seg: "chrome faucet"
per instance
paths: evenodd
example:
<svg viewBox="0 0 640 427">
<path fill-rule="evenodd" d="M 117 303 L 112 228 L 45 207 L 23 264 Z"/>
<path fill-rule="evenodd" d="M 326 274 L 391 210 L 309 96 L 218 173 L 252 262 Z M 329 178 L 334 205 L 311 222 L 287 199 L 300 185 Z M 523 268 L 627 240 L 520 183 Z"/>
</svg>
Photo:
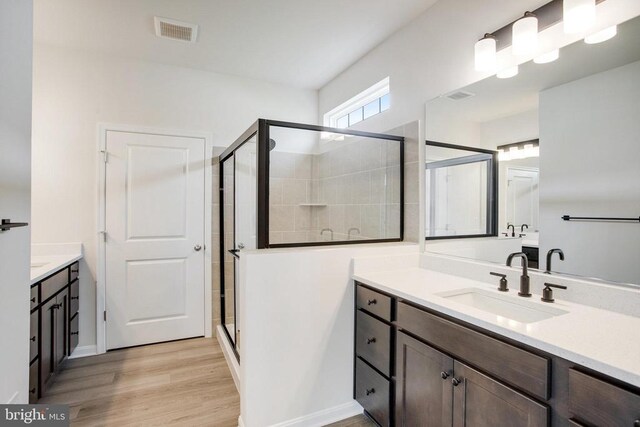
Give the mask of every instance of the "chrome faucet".
<svg viewBox="0 0 640 427">
<path fill-rule="evenodd" d="M 522 274 L 520 278 L 520 289 L 517 295 L 524 297 L 531 297 L 530 288 L 530 279 L 528 275 L 528 259 L 525 253 L 521 252 L 516 252 L 518 253 L 513 253 L 508 256 L 506 263 L 507 267 L 511 267 L 512 261 L 514 257 L 521 257 L 522 262 Z"/>
<path fill-rule="evenodd" d="M 351 238 L 351 235 L 352 231 L 358 232 L 357 233 L 359 236 L 360 234 L 360 229 L 356 227 L 351 227 L 353 228 L 349 228 L 348 233 L 348 240 L 352 239 Z"/>
<path fill-rule="evenodd" d="M 330 228 L 325 228 L 323 229 L 322 229 L 320 233 L 321 233 L 321 237 L 323 236 L 325 231 L 331 232 L 330 233 L 330 240 L 333 241 L 333 230 Z"/>
<path fill-rule="evenodd" d="M 558 253 L 561 261 L 564 261 L 564 254 L 562 250 L 558 248 L 554 248 L 554 249 L 549 250 L 546 257 L 546 266 L 545 273 L 550 275 L 551 271 L 551 264 L 552 256 L 554 253 Z"/>
<path fill-rule="evenodd" d="M 509 224 L 507 225 L 507 229 L 508 231 L 510 227 L 511 229 L 511 237 L 515 237 L 515 226 L 513 224 Z"/>
</svg>

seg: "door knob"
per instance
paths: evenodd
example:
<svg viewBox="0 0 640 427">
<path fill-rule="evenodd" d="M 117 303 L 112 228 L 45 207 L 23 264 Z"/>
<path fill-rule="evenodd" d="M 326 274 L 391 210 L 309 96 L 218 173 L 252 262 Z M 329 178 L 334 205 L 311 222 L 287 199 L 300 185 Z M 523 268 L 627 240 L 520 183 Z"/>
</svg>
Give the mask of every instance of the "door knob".
<svg viewBox="0 0 640 427">
<path fill-rule="evenodd" d="M 195 251 L 200 251 L 202 249 L 201 245 L 195 245 L 194 248 Z"/>
<path fill-rule="evenodd" d="M 237 245 L 239 249 L 244 249 L 245 247 L 245 245 L 241 242 L 239 243 L 237 244 L 239 245 Z"/>
</svg>

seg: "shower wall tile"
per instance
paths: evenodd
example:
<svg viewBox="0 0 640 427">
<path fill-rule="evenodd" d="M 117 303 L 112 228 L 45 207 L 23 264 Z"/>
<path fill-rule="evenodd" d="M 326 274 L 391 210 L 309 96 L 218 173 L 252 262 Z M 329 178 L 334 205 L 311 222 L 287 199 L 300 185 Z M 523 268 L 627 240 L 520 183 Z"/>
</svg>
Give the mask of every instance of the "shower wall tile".
<svg viewBox="0 0 640 427">
<path fill-rule="evenodd" d="M 349 185 L 351 192 L 351 203 L 356 204 L 366 204 L 371 203 L 371 173 L 367 171 L 354 174 L 351 177 L 351 184 Z"/>
<path fill-rule="evenodd" d="M 270 232 L 275 231 L 293 231 L 294 217 L 294 206 L 290 205 L 278 205 L 270 207 L 269 222 Z"/>
<path fill-rule="evenodd" d="M 418 204 L 419 188 L 418 162 L 413 162 L 409 163 L 405 163 L 405 203 Z"/>
<path fill-rule="evenodd" d="M 279 205 L 283 204 L 283 186 L 284 178 L 271 178 L 269 184 L 269 203 L 272 205 Z"/>
<path fill-rule="evenodd" d="M 297 205 L 303 203 L 308 203 L 307 192 L 307 181 L 311 180 L 306 180 L 284 179 L 283 182 L 283 199 L 282 203 L 285 205 Z"/>
</svg>

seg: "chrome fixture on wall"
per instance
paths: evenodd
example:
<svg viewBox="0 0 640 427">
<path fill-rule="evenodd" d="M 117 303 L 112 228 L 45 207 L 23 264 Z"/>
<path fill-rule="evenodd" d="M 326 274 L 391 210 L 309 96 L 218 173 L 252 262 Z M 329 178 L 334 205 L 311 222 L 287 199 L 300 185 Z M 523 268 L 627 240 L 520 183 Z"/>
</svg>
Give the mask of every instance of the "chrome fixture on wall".
<svg viewBox="0 0 640 427">
<path fill-rule="evenodd" d="M 585 43 L 592 44 L 599 43 L 610 39 L 617 34 L 617 27 L 614 26 L 589 34 L 596 21 L 596 5 L 606 0 L 554 0 L 533 11 L 527 11 L 515 21 L 491 33 L 486 33 L 475 45 L 475 70 L 480 71 L 495 71 L 498 78 L 509 78 L 518 74 L 518 66 L 514 65 L 504 68 L 500 68 L 497 58 L 497 52 L 511 46 L 511 52 L 515 57 L 532 58 L 536 64 L 544 64 L 554 61 L 559 58 L 559 48 L 544 52 L 539 52 L 538 39 L 539 32 L 561 22 L 563 23 L 563 29 L 566 34 L 583 33 Z"/>
</svg>

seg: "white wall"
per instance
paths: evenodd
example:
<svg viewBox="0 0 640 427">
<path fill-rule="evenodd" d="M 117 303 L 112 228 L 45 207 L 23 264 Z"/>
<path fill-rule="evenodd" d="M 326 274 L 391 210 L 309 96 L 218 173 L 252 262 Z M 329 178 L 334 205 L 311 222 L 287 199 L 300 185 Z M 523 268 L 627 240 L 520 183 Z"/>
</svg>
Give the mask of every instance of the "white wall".
<svg viewBox="0 0 640 427">
<path fill-rule="evenodd" d="M 483 34 L 497 29 L 520 16 L 527 10 L 532 10 L 547 2 L 547 0 L 521 0 L 516 2 L 509 0 L 441 0 L 412 22 L 370 52 L 320 90 L 319 107 L 320 116 L 346 100 L 387 76 L 390 76 L 391 100 L 390 110 L 357 124 L 355 128 L 380 131 L 424 117 L 424 103 L 440 95 L 465 86 L 487 75 L 474 71 L 474 44 Z"/>
<path fill-rule="evenodd" d="M 294 89 L 231 76 L 81 51 L 75 51 L 36 44 L 34 56 L 33 197 L 33 243 L 80 242 L 84 244 L 86 261 L 81 268 L 80 346 L 95 344 L 95 290 L 97 211 L 97 123 L 104 122 L 162 128 L 212 132 L 215 146 L 228 146 L 259 117 L 313 123 L 317 121 L 317 95 L 315 91 Z"/>
<path fill-rule="evenodd" d="M 0 123 L 0 218 L 8 218 L 15 222 L 30 222 L 30 159 L 31 143 L 32 25 L 33 4 L 31 0 L 3 0 L 0 4 Z M 23 227 L 0 233 L 0 323 L 2 327 L 0 338 L 0 403 L 28 403 L 29 335 L 30 318 L 29 313 L 30 227 Z"/>
<path fill-rule="evenodd" d="M 244 425 L 248 427 L 261 427 L 287 422 L 295 422 L 287 425 L 324 425 L 355 414 L 362 409 L 353 401 L 354 285 L 351 279 L 353 268 L 352 257 L 418 252 L 418 244 L 389 245 L 361 245 L 285 250 L 266 250 L 244 253 L 241 258 L 240 294 L 241 302 L 240 319 L 242 330 L 240 345 L 241 395 L 241 414 Z M 307 417 L 304 421 L 296 418 Z"/>
<path fill-rule="evenodd" d="M 542 254 L 555 247 L 563 248 L 566 257 L 564 262 L 554 262 L 554 270 L 631 283 L 640 283 L 640 264 L 637 257 L 640 252 L 640 228 L 637 223 L 586 222 L 566 222 L 560 219 L 562 215 L 620 217 L 638 217 L 640 213 L 640 119 L 640 61 L 540 92 L 540 168 L 543 172 L 540 177 L 540 249 Z"/>
</svg>

